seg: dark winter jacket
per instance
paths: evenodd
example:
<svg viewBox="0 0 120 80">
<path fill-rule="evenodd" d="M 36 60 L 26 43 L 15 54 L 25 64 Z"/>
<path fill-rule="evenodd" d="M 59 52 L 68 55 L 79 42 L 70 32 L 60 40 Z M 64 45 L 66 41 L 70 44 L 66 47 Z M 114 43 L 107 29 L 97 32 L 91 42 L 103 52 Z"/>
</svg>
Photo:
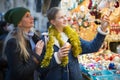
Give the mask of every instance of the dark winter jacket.
<svg viewBox="0 0 120 80">
<path fill-rule="evenodd" d="M 69 56 L 69 62 L 67 66 L 65 67 L 63 67 L 59 64 L 57 64 L 55 58 L 53 54 L 50 64 L 47 68 L 43 68 L 39 69 L 39 71 L 41 74 L 41 79 L 39 80 L 83 80 L 82 77 L 82 75 L 80 69 L 79 63 L 77 58 L 72 55 L 72 51 L 70 49 Z M 99 33 L 98 33 L 94 39 L 95 40 L 93 40 L 89 42 L 82 39 L 79 40 L 81 41 L 82 53 L 80 54 L 85 54 L 94 52 L 98 51 L 102 44 L 104 40 L 105 36 L 106 35 L 103 35 Z M 59 48 L 57 45 L 54 45 L 54 52 L 58 52 Z"/>
<path fill-rule="evenodd" d="M 8 66 L 8 71 L 6 76 L 6 80 L 34 80 L 34 72 L 39 66 L 40 61 L 41 57 L 37 55 L 34 51 L 32 51 L 30 43 L 27 39 L 26 42 L 27 40 L 27 51 L 28 51 L 30 56 L 28 60 L 26 61 L 22 58 L 24 57 L 20 55 L 20 50 L 19 46 L 17 47 L 16 39 L 15 38 L 11 38 L 10 41 L 9 39 L 6 45 L 5 52 L 6 56 L 7 54 Z M 33 37 L 32 36 L 34 42 L 36 43 L 39 39 L 35 34 Z M 39 63 L 38 63 L 33 59 L 36 58 Z"/>
</svg>

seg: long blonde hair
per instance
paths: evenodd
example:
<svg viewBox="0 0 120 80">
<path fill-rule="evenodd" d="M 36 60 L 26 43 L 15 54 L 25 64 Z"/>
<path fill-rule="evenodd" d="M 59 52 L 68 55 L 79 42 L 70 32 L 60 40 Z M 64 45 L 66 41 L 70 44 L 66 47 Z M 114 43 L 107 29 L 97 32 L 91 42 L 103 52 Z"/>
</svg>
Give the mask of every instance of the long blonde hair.
<svg viewBox="0 0 120 80">
<path fill-rule="evenodd" d="M 26 60 L 25 61 L 29 58 L 29 54 L 26 48 L 27 46 L 26 41 L 24 35 L 23 29 L 18 27 L 15 28 L 15 29 L 10 32 L 9 33 L 5 40 L 3 48 L 3 56 L 5 56 L 5 48 L 7 43 L 9 39 L 14 38 L 16 39 L 17 47 L 17 49 L 20 49 L 20 56 L 24 56 L 22 57 Z"/>
</svg>

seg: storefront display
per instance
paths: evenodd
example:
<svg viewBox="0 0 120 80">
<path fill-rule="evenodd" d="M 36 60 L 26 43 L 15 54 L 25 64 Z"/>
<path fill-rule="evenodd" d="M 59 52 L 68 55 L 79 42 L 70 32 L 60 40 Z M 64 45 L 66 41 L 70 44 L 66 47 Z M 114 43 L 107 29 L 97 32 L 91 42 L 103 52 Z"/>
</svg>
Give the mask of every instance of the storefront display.
<svg viewBox="0 0 120 80">
<path fill-rule="evenodd" d="M 120 78 L 120 71 L 119 73 L 120 69 L 120 54 L 117 54 L 112 52 L 108 50 L 104 50 L 102 51 L 101 49 L 101 51 L 94 53 L 82 55 L 81 54 L 78 58 L 81 65 L 82 65 L 81 69 L 84 75 L 86 75 L 89 79 L 94 80 L 102 80 L 106 79 L 104 80 L 109 80 L 110 77 L 110 80 L 119 80 Z"/>
</svg>

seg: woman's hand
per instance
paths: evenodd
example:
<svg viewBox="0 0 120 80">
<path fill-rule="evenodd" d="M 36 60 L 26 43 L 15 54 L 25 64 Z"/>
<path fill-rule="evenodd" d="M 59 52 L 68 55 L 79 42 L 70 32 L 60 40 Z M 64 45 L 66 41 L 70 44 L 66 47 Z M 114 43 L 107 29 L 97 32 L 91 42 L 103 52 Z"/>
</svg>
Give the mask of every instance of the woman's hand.
<svg viewBox="0 0 120 80">
<path fill-rule="evenodd" d="M 42 52 L 44 46 L 44 42 L 41 40 L 39 40 L 36 45 L 35 49 L 36 53 L 40 56 Z"/>
<path fill-rule="evenodd" d="M 62 60 L 63 57 L 68 56 L 69 51 L 71 48 L 71 46 L 68 42 L 63 45 L 65 46 L 62 46 L 59 50 L 57 55 L 60 60 Z"/>
</svg>

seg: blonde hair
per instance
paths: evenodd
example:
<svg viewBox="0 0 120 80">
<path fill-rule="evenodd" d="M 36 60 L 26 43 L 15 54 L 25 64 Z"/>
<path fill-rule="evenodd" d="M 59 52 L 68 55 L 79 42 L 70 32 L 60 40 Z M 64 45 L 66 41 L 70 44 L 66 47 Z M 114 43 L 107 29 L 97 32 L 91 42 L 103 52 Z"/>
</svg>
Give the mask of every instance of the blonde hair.
<svg viewBox="0 0 120 80">
<path fill-rule="evenodd" d="M 15 38 L 16 40 L 17 45 L 17 49 L 20 49 L 20 56 L 24 56 L 22 57 L 26 60 L 25 61 L 29 58 L 29 54 L 26 48 L 27 46 L 26 41 L 24 35 L 23 29 L 18 27 L 16 27 L 13 31 L 9 32 L 9 33 L 5 40 L 3 50 L 3 56 L 5 56 L 5 48 L 8 41 L 9 40 L 12 38 Z"/>
</svg>

